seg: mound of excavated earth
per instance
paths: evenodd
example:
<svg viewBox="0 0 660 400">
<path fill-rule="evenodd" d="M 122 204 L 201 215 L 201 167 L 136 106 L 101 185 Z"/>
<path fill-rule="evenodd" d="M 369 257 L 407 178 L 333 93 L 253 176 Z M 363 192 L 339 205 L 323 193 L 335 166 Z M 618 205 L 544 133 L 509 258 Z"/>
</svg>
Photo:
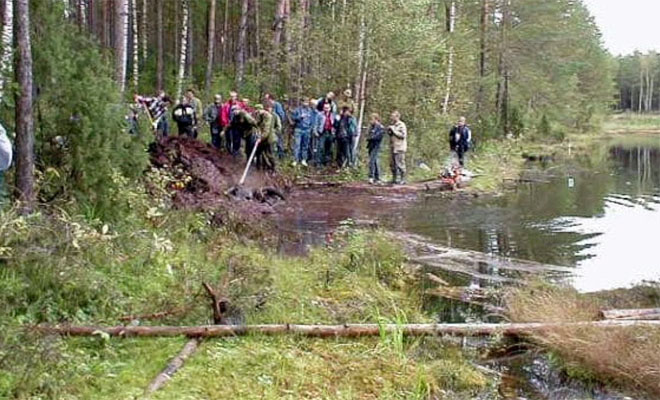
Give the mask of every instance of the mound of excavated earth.
<svg viewBox="0 0 660 400">
<path fill-rule="evenodd" d="M 180 208 L 214 211 L 227 211 L 236 213 L 243 217 L 254 217 L 273 212 L 273 206 L 284 199 L 291 186 L 284 178 L 275 173 L 265 173 L 252 166 L 244 184 L 239 187 L 238 183 L 247 162 L 244 157 L 234 157 L 218 150 L 210 145 L 192 138 L 175 136 L 166 138 L 150 147 L 151 163 L 156 167 L 167 170 L 174 180 L 167 188 L 172 192 L 173 205 Z"/>
</svg>

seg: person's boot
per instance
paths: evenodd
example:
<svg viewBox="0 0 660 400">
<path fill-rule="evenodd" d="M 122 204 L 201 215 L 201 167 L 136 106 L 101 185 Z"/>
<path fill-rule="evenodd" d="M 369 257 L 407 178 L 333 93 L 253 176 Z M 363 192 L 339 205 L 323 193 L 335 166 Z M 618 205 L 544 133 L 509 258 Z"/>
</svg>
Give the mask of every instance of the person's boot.
<svg viewBox="0 0 660 400">
<path fill-rule="evenodd" d="M 303 159 L 301 162 L 301 165 L 305 167 L 309 166 L 308 165 L 306 161 L 306 160 Z"/>
</svg>

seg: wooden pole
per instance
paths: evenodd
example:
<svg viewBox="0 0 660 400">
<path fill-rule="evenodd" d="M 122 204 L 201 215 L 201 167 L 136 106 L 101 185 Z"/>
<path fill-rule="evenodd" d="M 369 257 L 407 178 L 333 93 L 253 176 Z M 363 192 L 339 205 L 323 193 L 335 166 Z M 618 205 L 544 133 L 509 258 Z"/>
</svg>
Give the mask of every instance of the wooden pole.
<svg viewBox="0 0 660 400">
<path fill-rule="evenodd" d="M 32 328 L 35 332 L 43 334 L 73 336 L 92 336 L 101 333 L 118 337 L 169 337 L 184 336 L 196 338 L 242 336 L 254 334 L 271 335 L 283 335 L 290 334 L 311 337 L 327 338 L 336 337 L 355 337 L 378 336 L 384 333 L 401 333 L 408 336 L 434 336 L 438 335 L 477 336 L 502 335 L 515 336 L 550 331 L 554 329 L 581 328 L 598 328 L 605 329 L 638 327 L 639 328 L 660 328 L 660 321 L 630 321 L 608 320 L 598 321 L 563 323 L 518 323 L 496 324 L 364 324 L 329 325 L 304 325 L 284 324 L 262 325 L 216 325 L 194 326 L 118 326 L 112 327 L 60 325 L 38 325 Z"/>
<path fill-rule="evenodd" d="M 660 308 L 656 308 L 652 309 L 624 309 L 604 310 L 600 313 L 604 319 L 613 320 L 660 320 Z"/>
</svg>

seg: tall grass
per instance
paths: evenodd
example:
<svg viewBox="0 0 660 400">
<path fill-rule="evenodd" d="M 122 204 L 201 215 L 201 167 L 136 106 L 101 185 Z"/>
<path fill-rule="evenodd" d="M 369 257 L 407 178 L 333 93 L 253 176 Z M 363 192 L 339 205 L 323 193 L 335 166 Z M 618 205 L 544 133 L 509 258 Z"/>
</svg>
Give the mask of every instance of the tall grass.
<svg viewBox="0 0 660 400">
<path fill-rule="evenodd" d="M 591 376 L 602 382 L 613 383 L 620 387 L 632 390 L 654 398 L 660 398 L 660 330 L 651 330 L 647 328 L 630 328 L 605 329 L 593 327 L 581 327 L 579 328 L 552 328 L 533 336 L 533 340 L 557 353 L 566 365 L 568 371 L 579 376 Z M 507 299 L 510 318 L 517 322 L 572 322 L 596 320 L 604 303 L 596 298 L 578 293 L 572 289 L 556 288 L 536 288 L 514 290 Z"/>
</svg>

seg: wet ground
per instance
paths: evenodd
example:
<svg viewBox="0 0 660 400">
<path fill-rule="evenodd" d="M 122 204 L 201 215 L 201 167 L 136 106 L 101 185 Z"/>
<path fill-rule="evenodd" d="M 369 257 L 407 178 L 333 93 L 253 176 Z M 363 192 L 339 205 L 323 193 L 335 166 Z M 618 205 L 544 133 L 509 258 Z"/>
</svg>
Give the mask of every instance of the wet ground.
<svg viewBox="0 0 660 400">
<path fill-rule="evenodd" d="M 572 267 L 576 272 L 570 283 L 583 292 L 624 287 L 646 280 L 660 280 L 660 260 L 657 256 L 657 247 L 660 242 L 660 136 L 627 135 L 615 138 L 595 140 L 588 154 L 560 155 L 555 162 L 529 162 L 520 182 L 511 182 L 508 189 L 498 196 L 485 195 L 433 193 L 407 194 L 396 193 L 375 195 L 364 192 L 354 192 L 348 195 L 339 188 L 315 189 L 311 191 L 298 191 L 279 211 L 278 224 L 283 236 L 282 249 L 289 252 L 301 252 L 309 245 L 322 243 L 337 226 L 347 223 L 374 224 L 425 236 L 438 244 L 492 254 Z"/>
</svg>

